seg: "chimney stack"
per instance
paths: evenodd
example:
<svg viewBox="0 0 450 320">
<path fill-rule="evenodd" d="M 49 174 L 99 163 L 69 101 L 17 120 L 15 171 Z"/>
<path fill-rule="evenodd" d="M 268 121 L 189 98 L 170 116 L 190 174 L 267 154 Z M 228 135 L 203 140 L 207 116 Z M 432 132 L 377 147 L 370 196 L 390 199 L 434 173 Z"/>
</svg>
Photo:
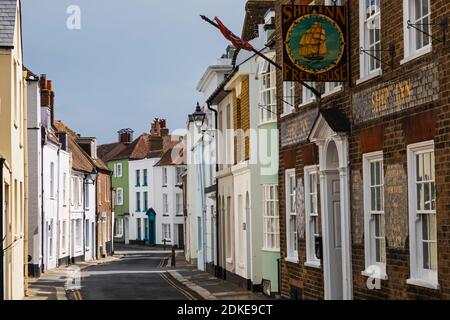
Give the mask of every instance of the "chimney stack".
<svg viewBox="0 0 450 320">
<path fill-rule="evenodd" d="M 41 108 L 41 117 L 42 125 L 48 130 L 51 126 L 52 122 L 51 109 L 52 109 L 51 94 L 52 82 L 47 80 L 46 75 L 42 74 L 40 78 L 40 86 Z M 49 89 L 50 86 L 50 91 Z"/>
<path fill-rule="evenodd" d="M 118 138 L 120 143 L 130 144 L 133 140 L 133 135 L 134 131 L 131 129 L 123 129 L 119 131 L 118 132 Z"/>
</svg>

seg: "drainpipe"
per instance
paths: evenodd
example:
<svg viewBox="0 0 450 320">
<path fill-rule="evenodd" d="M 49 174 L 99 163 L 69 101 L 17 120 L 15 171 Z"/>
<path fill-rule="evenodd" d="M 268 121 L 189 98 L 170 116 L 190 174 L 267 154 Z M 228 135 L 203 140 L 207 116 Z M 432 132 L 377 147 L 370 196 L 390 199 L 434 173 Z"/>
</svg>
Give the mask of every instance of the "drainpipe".
<svg viewBox="0 0 450 320">
<path fill-rule="evenodd" d="M 29 241 L 28 230 L 28 221 L 29 216 L 28 212 L 29 206 L 28 207 L 29 195 L 28 182 L 29 178 L 28 167 L 28 134 L 27 127 L 28 129 L 27 109 L 23 113 L 23 136 L 24 164 L 24 227 L 23 225 L 24 231 L 24 295 L 28 297 L 28 257 L 29 253 L 28 248 Z M 27 102 L 25 102 L 25 109 L 27 105 Z M 25 100 L 27 96 L 25 93 Z"/>
<path fill-rule="evenodd" d="M 4 182 L 3 171 L 5 160 L 4 158 L 0 156 L 0 259 L 1 257 L 0 266 L 0 301 L 3 301 L 4 299 L 4 258 L 3 245 L 4 241 L 3 228 L 3 215 L 4 211 L 3 204 L 3 195 L 4 189 L 3 191 Z"/>
<path fill-rule="evenodd" d="M 44 229 L 45 224 L 44 222 L 45 218 L 44 199 L 44 178 L 43 173 L 44 147 L 44 143 L 43 138 L 46 137 L 46 130 L 44 134 L 41 138 L 41 195 L 41 247 L 41 251 L 40 256 L 41 264 L 40 269 L 41 267 L 40 273 L 44 272 Z"/>
<path fill-rule="evenodd" d="M 216 176 L 216 231 L 216 252 L 217 269 L 216 276 L 218 276 L 218 268 L 220 268 L 220 262 L 219 247 L 220 243 L 219 238 L 219 205 L 218 184 L 218 180 Z M 218 111 L 212 108 L 210 103 L 208 100 L 207 104 L 207 108 L 214 113 L 215 125 L 215 138 L 216 146 L 215 144 L 216 164 L 216 175 L 219 171 L 218 154 Z"/>
</svg>

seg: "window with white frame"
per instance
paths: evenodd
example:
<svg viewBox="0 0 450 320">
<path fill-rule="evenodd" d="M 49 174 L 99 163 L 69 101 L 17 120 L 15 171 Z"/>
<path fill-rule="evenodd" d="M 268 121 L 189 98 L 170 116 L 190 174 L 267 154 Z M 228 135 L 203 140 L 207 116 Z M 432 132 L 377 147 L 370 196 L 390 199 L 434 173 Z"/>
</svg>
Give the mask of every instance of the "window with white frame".
<svg viewBox="0 0 450 320">
<path fill-rule="evenodd" d="M 61 246 L 63 255 L 65 252 L 66 254 L 67 246 L 67 221 L 64 220 L 62 224 L 62 232 L 61 242 L 62 240 Z"/>
<path fill-rule="evenodd" d="M 48 234 L 49 252 L 49 257 L 52 258 L 53 258 L 53 226 L 53 219 L 50 219 L 49 223 L 48 224 Z"/>
<path fill-rule="evenodd" d="M 320 266 L 320 259 L 316 255 L 315 244 L 316 238 L 320 237 L 319 212 L 318 205 L 318 166 L 313 166 L 309 167 L 305 167 L 304 170 L 305 188 L 304 190 L 305 196 L 306 241 L 306 246 L 307 260 L 306 264 L 313 266 Z"/>
<path fill-rule="evenodd" d="M 405 58 L 407 58 L 418 55 L 422 53 L 427 53 L 431 47 L 431 38 L 427 35 L 431 35 L 431 4 L 430 0 L 404 0 L 404 6 L 403 10 L 404 16 L 404 38 Z M 408 22 L 415 26 L 408 28 Z"/>
<path fill-rule="evenodd" d="M 168 172 L 167 168 L 164 167 L 162 171 L 163 180 L 162 184 L 163 182 L 163 187 L 166 186 L 167 186 L 168 182 Z"/>
<path fill-rule="evenodd" d="M 179 193 L 177 194 L 176 195 L 176 213 L 177 215 L 181 215 L 183 212 L 183 200 L 182 195 L 183 194 Z"/>
<path fill-rule="evenodd" d="M 136 170 L 136 184 L 135 182 L 136 187 L 139 187 L 141 185 L 140 180 L 140 170 Z"/>
<path fill-rule="evenodd" d="M 141 210 L 141 194 L 140 192 L 136 192 L 136 212 L 140 212 Z"/>
<path fill-rule="evenodd" d="M 278 197 L 278 185 L 268 185 L 263 187 L 263 203 L 264 225 L 263 233 L 264 235 L 264 249 L 269 250 L 279 250 L 280 246 L 279 220 Z"/>
<path fill-rule="evenodd" d="M 82 219 L 76 219 L 75 222 L 75 244 L 77 249 L 80 249 L 82 245 Z"/>
<path fill-rule="evenodd" d="M 118 237 L 122 237 L 124 233 L 124 222 L 123 218 L 117 218 L 115 221 L 115 236 Z"/>
<path fill-rule="evenodd" d="M 431 141 L 408 146 L 408 166 L 409 196 L 409 216 L 410 236 L 411 278 L 407 281 L 411 284 L 429 286 L 438 289 L 438 272 L 437 243 L 436 200 L 434 142 Z"/>
<path fill-rule="evenodd" d="M 90 206 L 90 192 L 89 183 L 86 182 L 88 181 L 83 181 L 83 183 L 85 183 L 84 193 L 85 199 L 85 206 L 86 210 L 89 210 Z"/>
<path fill-rule="evenodd" d="M 171 225 L 169 224 L 162 224 L 162 240 L 171 240 Z"/>
<path fill-rule="evenodd" d="M 302 105 L 305 105 L 310 103 L 314 101 L 315 100 L 315 96 L 313 92 L 307 88 L 303 86 L 302 89 Z M 315 83 L 313 82 L 306 82 L 306 84 L 314 88 L 315 88 Z"/>
<path fill-rule="evenodd" d="M 115 177 L 122 177 L 122 165 L 121 163 L 117 163 L 115 166 Z"/>
<path fill-rule="evenodd" d="M 326 82 L 325 85 L 325 94 L 329 94 L 337 92 L 341 90 L 342 88 L 342 83 L 338 82 Z"/>
<path fill-rule="evenodd" d="M 298 263 L 298 247 L 297 234 L 297 223 L 296 200 L 296 178 L 295 169 L 286 171 L 286 200 L 285 198 L 286 206 L 286 214 L 287 248 L 288 259 Z"/>
<path fill-rule="evenodd" d="M 176 185 L 181 185 L 182 183 L 182 173 L 183 171 L 181 167 L 176 167 Z"/>
<path fill-rule="evenodd" d="M 276 107 L 277 104 L 276 99 L 276 70 L 274 66 L 265 60 L 260 63 L 259 69 L 260 85 L 260 122 L 262 123 L 271 121 L 276 119 L 277 112 Z"/>
<path fill-rule="evenodd" d="M 283 114 L 288 114 L 292 113 L 295 109 L 296 105 L 295 86 L 295 82 L 284 82 L 283 87 L 283 96 L 284 94 L 283 101 L 284 109 Z"/>
<path fill-rule="evenodd" d="M 169 212 L 168 205 L 168 196 L 167 194 L 163 194 L 163 212 L 166 216 Z"/>
<path fill-rule="evenodd" d="M 91 234 L 90 229 L 90 222 L 91 221 L 87 220 L 85 222 L 85 236 L 86 234 L 85 245 L 86 251 L 89 251 L 90 249 L 90 238 Z"/>
<path fill-rule="evenodd" d="M 366 51 L 366 53 L 362 52 L 360 54 L 361 78 L 367 77 L 373 74 L 377 74 L 381 69 L 381 21 L 380 0 L 360 0 L 360 45 L 362 49 Z"/>
<path fill-rule="evenodd" d="M 144 188 L 146 186 L 148 186 L 148 171 L 149 170 L 145 169 L 143 171 L 143 184 Z"/>
<path fill-rule="evenodd" d="M 123 189 L 121 188 L 117 188 L 116 193 L 116 205 L 123 205 Z"/>
<path fill-rule="evenodd" d="M 144 212 L 147 212 L 149 208 L 148 205 L 148 192 L 144 192 Z"/>
<path fill-rule="evenodd" d="M 373 276 L 386 277 L 386 246 L 385 223 L 384 200 L 384 179 L 383 156 L 382 151 L 363 155 L 363 170 L 364 192 L 365 240 L 365 271 Z"/>
</svg>

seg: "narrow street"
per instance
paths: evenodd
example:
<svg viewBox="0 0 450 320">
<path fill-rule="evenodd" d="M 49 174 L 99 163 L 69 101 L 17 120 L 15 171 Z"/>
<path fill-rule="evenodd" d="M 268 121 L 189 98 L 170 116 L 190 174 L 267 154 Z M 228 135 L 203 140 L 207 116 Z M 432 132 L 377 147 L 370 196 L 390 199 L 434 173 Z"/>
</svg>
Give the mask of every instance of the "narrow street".
<svg viewBox="0 0 450 320">
<path fill-rule="evenodd" d="M 130 248 L 124 247 L 115 252 L 120 258 L 105 264 L 95 265 L 83 269 L 81 279 L 81 288 L 80 292 L 74 295 L 74 299 L 89 300 L 196 300 L 201 298 L 182 285 L 177 283 L 167 274 L 168 270 L 166 266 L 171 254 L 166 251 L 151 250 L 140 248 Z"/>
</svg>

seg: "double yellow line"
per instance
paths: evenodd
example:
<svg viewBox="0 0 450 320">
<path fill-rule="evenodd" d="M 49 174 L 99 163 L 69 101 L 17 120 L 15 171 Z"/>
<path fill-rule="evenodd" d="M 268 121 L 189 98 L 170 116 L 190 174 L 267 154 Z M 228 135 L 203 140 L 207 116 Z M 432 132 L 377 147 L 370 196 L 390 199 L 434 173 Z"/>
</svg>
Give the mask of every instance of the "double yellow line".
<svg viewBox="0 0 450 320">
<path fill-rule="evenodd" d="M 197 300 L 194 296 L 182 287 L 177 284 L 164 273 L 161 273 L 160 275 L 163 280 L 164 280 L 171 286 L 177 290 L 181 293 L 189 300 Z M 158 267 L 161 268 L 165 265 L 164 264 L 167 259 L 168 258 L 165 258 L 161 260 Z"/>
<path fill-rule="evenodd" d="M 166 274 L 162 273 L 159 275 L 170 285 L 181 293 L 189 300 L 197 300 L 193 295 L 183 288 L 178 285 L 169 278 Z"/>
<path fill-rule="evenodd" d="M 75 298 L 75 300 L 83 300 L 81 295 L 81 291 L 80 290 L 77 290 L 73 291 Z"/>
</svg>

